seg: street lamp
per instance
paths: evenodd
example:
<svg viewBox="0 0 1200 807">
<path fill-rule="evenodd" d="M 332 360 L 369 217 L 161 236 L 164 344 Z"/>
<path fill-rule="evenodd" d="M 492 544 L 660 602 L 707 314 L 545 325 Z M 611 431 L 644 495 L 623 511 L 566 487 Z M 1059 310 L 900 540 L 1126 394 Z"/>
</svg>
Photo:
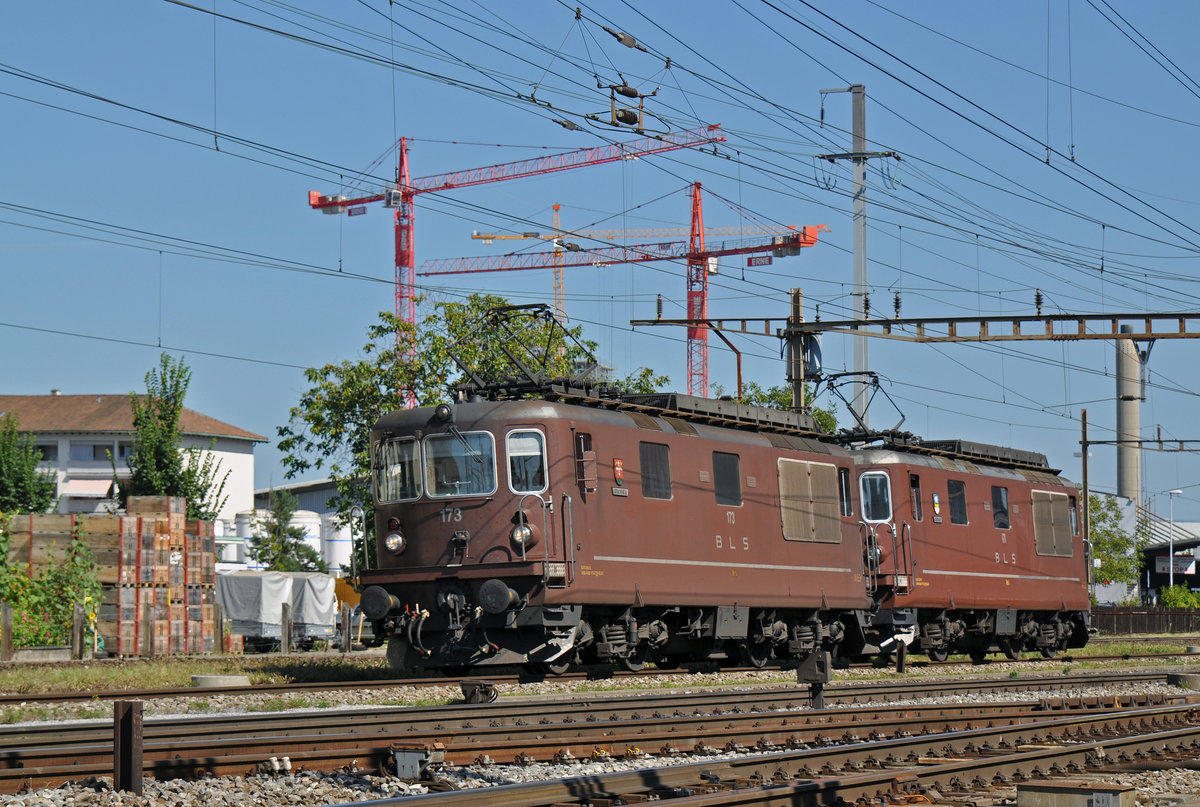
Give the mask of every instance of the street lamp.
<svg viewBox="0 0 1200 807">
<path fill-rule="evenodd" d="M 1169 555 L 1168 559 L 1169 565 L 1169 587 L 1173 587 L 1173 570 L 1174 566 L 1173 555 L 1173 536 L 1174 530 L 1173 507 L 1174 497 L 1182 494 L 1182 490 L 1176 489 L 1167 492 L 1169 497 L 1170 504 L 1169 539 Z"/>
</svg>

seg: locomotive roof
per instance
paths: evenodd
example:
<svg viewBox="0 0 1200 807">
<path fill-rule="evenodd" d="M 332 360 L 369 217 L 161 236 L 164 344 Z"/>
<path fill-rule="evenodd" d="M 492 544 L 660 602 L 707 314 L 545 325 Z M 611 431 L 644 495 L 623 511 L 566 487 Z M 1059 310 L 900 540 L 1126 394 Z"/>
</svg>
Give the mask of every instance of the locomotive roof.
<svg viewBox="0 0 1200 807">
<path fill-rule="evenodd" d="M 931 466 L 959 463 L 968 471 L 977 463 L 994 468 L 1010 468 L 1028 478 L 1045 475 L 1045 481 L 1063 482 L 1057 476 L 1059 469 L 1052 468 L 1042 453 L 956 439 L 925 441 L 909 433 L 883 432 L 867 435 L 850 432 L 836 435 L 820 431 L 811 415 L 751 405 L 727 399 L 709 399 L 676 393 L 622 394 L 603 387 L 577 386 L 566 382 L 543 385 L 540 397 L 475 397 L 457 402 L 455 409 L 479 406 L 479 417 L 514 407 L 522 408 L 521 417 L 534 419 L 564 417 L 563 405 L 574 412 L 570 416 L 592 421 L 626 425 L 624 415 L 639 427 L 661 430 L 654 418 L 665 420 L 676 433 L 698 434 L 696 427 L 724 429 L 765 437 L 773 446 L 835 454 L 839 448 L 859 452 L 876 453 L 876 462 L 901 461 L 901 455 L 927 457 Z M 386 429 L 432 420 L 432 407 L 419 410 L 403 410 L 383 416 L 375 427 Z M 883 458 L 894 451 L 896 460 Z"/>
</svg>

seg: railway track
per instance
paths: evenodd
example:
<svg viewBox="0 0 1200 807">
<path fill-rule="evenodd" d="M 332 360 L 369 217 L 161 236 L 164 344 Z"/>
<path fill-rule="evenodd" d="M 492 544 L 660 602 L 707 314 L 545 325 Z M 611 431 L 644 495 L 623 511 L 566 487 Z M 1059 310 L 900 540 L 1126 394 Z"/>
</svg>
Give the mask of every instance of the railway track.
<svg viewBox="0 0 1200 807">
<path fill-rule="evenodd" d="M 649 800 L 669 800 L 674 807 L 712 807 L 716 805 L 768 805 L 772 807 L 863 802 L 930 803 L 930 798 L 915 795 L 935 790 L 941 797 L 974 793 L 1026 781 L 1109 770 L 1155 758 L 1161 766 L 1193 757 L 1200 746 L 1200 726 L 1195 708 L 1184 706 L 1048 718 L 1015 726 L 993 727 L 786 751 L 725 760 L 716 760 L 557 780 L 433 794 L 404 798 L 403 804 L 435 807 L 546 807 L 558 804 L 631 804 Z M 377 805 L 400 805 L 399 798 L 376 801 Z"/>
<path fill-rule="evenodd" d="M 1044 697 L 1038 702 L 959 706 L 874 706 L 868 710 L 809 710 L 809 692 L 793 687 L 751 691 L 718 691 L 594 699 L 532 699 L 494 704 L 428 708 L 386 708 L 194 718 L 146 719 L 144 726 L 144 773 L 162 779 L 248 773 L 270 758 L 287 758 L 293 766 L 324 770 L 358 767 L 380 772 L 402 760 L 418 765 L 545 761 L 617 757 L 636 758 L 647 753 L 676 760 L 699 754 L 853 743 L 861 737 L 879 738 L 1031 721 L 1052 713 L 1176 706 L 1197 700 L 1196 696 L 1123 696 L 1117 699 Z M 112 773 L 113 731 L 111 722 L 90 722 L 0 728 L 0 792 L 45 787 Z M 862 686 L 840 686 L 827 691 L 827 700 L 853 704 L 927 695 L 932 684 L 940 695 L 1029 688 L 1066 690 L 1102 684 L 1161 681 L 1166 675 L 1126 674 L 1111 676 L 1074 676 L 1022 681 L 1003 679 L 929 682 Z"/>
</svg>

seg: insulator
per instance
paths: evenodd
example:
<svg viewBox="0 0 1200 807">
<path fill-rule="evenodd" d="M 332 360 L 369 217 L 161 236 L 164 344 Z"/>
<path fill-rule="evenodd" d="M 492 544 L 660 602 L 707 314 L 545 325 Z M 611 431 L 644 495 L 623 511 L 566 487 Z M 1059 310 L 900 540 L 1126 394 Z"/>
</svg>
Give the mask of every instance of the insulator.
<svg viewBox="0 0 1200 807">
<path fill-rule="evenodd" d="M 662 296 L 660 293 L 657 297 L 657 318 L 662 320 L 663 312 L 663 301 Z"/>
<path fill-rule="evenodd" d="M 629 98 L 638 98 L 639 96 L 637 90 L 627 85 L 615 85 L 611 87 L 616 93 Z"/>
<path fill-rule="evenodd" d="M 893 306 L 894 306 L 895 317 L 899 318 L 901 310 L 901 296 L 898 290 L 894 294 Z"/>
<path fill-rule="evenodd" d="M 639 117 L 637 113 L 634 110 L 625 108 L 616 111 L 615 116 L 617 122 L 629 125 L 634 125 L 638 123 Z"/>
<path fill-rule="evenodd" d="M 863 317 L 866 318 L 869 316 L 870 308 L 870 297 L 869 293 L 864 293 L 862 298 L 863 302 Z"/>
<path fill-rule="evenodd" d="M 1040 288 L 1035 289 L 1035 304 L 1037 315 L 1041 316 L 1043 305 L 1043 296 Z"/>
</svg>

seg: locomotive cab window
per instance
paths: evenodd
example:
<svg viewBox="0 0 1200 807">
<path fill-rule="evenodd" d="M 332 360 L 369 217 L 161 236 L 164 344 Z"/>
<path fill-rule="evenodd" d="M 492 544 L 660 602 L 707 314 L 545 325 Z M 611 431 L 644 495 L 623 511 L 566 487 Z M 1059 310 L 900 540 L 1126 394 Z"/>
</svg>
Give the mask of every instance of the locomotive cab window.
<svg viewBox="0 0 1200 807">
<path fill-rule="evenodd" d="M 456 430 L 448 434 L 431 435 L 425 439 L 425 479 L 428 496 L 436 498 L 491 495 L 496 491 L 496 469 L 494 439 L 489 432 L 461 432 Z"/>
<path fill-rule="evenodd" d="M 380 502 L 393 502 L 414 500 L 420 496 L 420 486 L 417 444 L 414 438 L 384 439 L 375 445 L 374 472 L 376 499 Z"/>
<path fill-rule="evenodd" d="M 950 479 L 948 483 L 948 496 L 951 524 L 968 525 L 968 515 L 965 483 L 961 480 Z"/>
<path fill-rule="evenodd" d="M 721 505 L 742 506 L 742 492 L 740 472 L 740 455 L 715 451 L 712 453 L 714 489 L 716 503 Z"/>
<path fill-rule="evenodd" d="M 509 487 L 515 493 L 539 493 L 545 491 L 547 487 L 545 439 L 541 432 L 534 430 L 518 430 L 509 433 L 506 438 L 506 445 L 509 467 Z"/>
<path fill-rule="evenodd" d="M 672 485 L 670 471 L 669 447 L 663 444 L 640 442 L 639 449 L 641 484 L 643 496 L 647 498 L 664 499 L 672 499 Z"/>
<path fill-rule="evenodd" d="M 1010 529 L 1010 524 L 1008 498 L 1008 492 L 1006 487 L 1000 486 L 992 486 L 992 507 L 994 527 L 998 529 Z"/>
<path fill-rule="evenodd" d="M 891 520 L 892 512 L 890 497 L 889 477 L 885 472 L 877 471 L 863 473 L 860 478 L 860 492 L 862 504 L 862 518 L 868 522 L 886 522 Z"/>
</svg>

